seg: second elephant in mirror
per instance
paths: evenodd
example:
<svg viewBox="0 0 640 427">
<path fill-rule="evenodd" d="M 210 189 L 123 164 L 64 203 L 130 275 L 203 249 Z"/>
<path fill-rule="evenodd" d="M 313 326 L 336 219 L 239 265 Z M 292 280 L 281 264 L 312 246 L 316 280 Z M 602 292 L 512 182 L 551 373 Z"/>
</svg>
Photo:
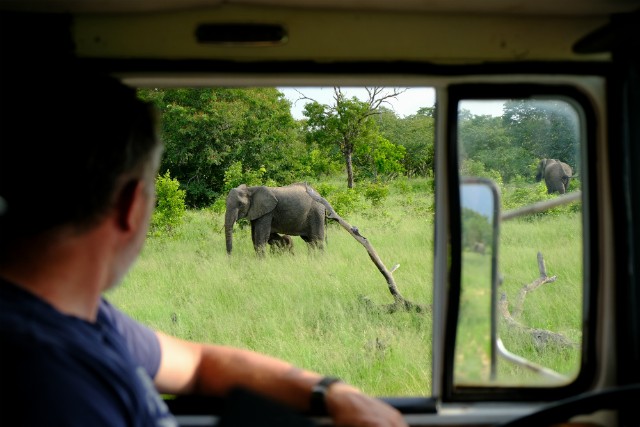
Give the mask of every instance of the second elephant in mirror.
<svg viewBox="0 0 640 427">
<path fill-rule="evenodd" d="M 568 189 L 570 179 L 572 176 L 572 168 L 567 164 L 555 159 L 542 159 L 538 165 L 536 177 L 536 182 L 538 182 L 544 177 L 548 193 L 549 194 L 556 192 L 564 195 Z"/>
<path fill-rule="evenodd" d="M 251 224 L 251 232 L 254 249 L 260 255 L 264 255 L 264 249 L 272 233 L 279 233 L 295 236 L 299 236 L 313 248 L 322 249 L 325 236 L 325 207 L 320 203 L 316 201 L 307 193 L 305 184 L 294 184 L 282 187 L 250 186 L 243 184 L 229 191 L 226 202 L 225 227 L 226 249 L 229 255 L 232 251 L 232 239 L 233 225 L 239 219 L 248 218 Z"/>
</svg>

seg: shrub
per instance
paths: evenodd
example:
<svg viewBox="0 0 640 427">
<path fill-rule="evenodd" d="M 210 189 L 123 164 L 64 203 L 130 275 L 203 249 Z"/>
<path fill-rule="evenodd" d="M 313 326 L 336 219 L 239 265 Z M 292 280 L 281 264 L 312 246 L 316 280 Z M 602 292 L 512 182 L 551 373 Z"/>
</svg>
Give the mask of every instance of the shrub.
<svg viewBox="0 0 640 427">
<path fill-rule="evenodd" d="M 215 201 L 210 207 L 210 209 L 214 212 L 218 214 L 224 213 L 226 209 L 226 195 L 222 196 L 215 200 Z"/>
<path fill-rule="evenodd" d="M 333 175 L 338 173 L 342 170 L 343 166 L 342 162 L 333 158 L 326 152 L 324 152 L 316 148 L 309 151 L 309 159 L 307 169 L 314 177 L 327 176 Z"/>
<path fill-rule="evenodd" d="M 389 193 L 389 186 L 377 183 L 369 183 L 364 185 L 363 192 L 365 199 L 371 202 L 372 206 L 377 207 L 381 205 L 384 200 L 388 197 Z"/>
<path fill-rule="evenodd" d="M 314 185 L 313 187 L 319 194 L 325 198 L 331 194 L 336 192 L 338 191 L 338 187 L 329 183 L 320 182 L 320 183 Z"/>
<path fill-rule="evenodd" d="M 168 169 L 164 175 L 158 175 L 155 182 L 156 190 L 156 207 L 153 213 L 149 230 L 149 234 L 156 236 L 164 234 L 171 234 L 177 226 L 181 224 L 186 209 L 185 204 L 185 200 L 186 192 L 180 188 L 180 184 L 177 179 L 171 179 Z"/>
<path fill-rule="evenodd" d="M 518 208 L 542 201 L 549 200 L 559 197 L 559 194 L 547 194 L 547 189 L 543 180 L 539 183 L 525 187 L 514 186 L 512 185 L 506 187 L 502 193 L 502 210 L 508 210 Z M 545 211 L 523 217 L 530 222 L 536 218 L 547 216 L 559 216 L 581 211 L 581 203 L 570 203 L 572 204 L 563 205 L 552 208 Z"/>
<path fill-rule="evenodd" d="M 242 162 L 238 161 L 230 165 L 224 173 L 224 187 L 223 189 L 225 197 L 230 190 L 242 184 L 246 184 L 248 186 L 263 185 L 264 176 L 267 170 L 263 165 L 258 171 L 249 170 L 243 171 L 243 167 Z"/>
<path fill-rule="evenodd" d="M 353 189 L 346 189 L 346 190 L 333 193 L 325 197 L 339 216 L 346 216 L 360 208 L 361 203 L 359 194 Z"/>
<path fill-rule="evenodd" d="M 462 161 L 461 167 L 460 174 L 464 176 L 479 177 L 483 177 L 491 179 L 499 186 L 502 186 L 503 182 L 502 177 L 498 171 L 491 169 L 487 169 L 483 163 L 479 161 L 471 159 L 466 159 Z"/>
</svg>

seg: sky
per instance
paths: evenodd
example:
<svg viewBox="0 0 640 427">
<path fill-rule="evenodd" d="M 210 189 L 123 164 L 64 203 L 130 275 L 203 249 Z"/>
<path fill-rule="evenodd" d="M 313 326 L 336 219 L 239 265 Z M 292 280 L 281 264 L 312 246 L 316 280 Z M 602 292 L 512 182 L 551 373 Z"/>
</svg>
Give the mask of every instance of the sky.
<svg viewBox="0 0 640 427">
<path fill-rule="evenodd" d="M 461 185 L 461 204 L 463 208 L 467 208 L 477 212 L 487 217 L 490 224 L 493 218 L 495 198 L 493 193 L 489 187 L 483 184 L 466 184 Z"/>
<path fill-rule="evenodd" d="M 423 87 L 421 88 L 409 88 L 395 99 L 390 99 L 386 107 L 393 109 L 399 117 L 405 117 L 416 113 L 419 108 L 426 107 L 432 107 L 435 102 L 435 91 L 433 88 Z M 295 119 L 300 119 L 304 118 L 302 113 L 305 104 L 309 102 L 308 100 L 300 99 L 300 93 L 323 104 L 333 104 L 333 87 L 316 87 L 282 88 L 279 89 L 292 104 L 292 114 Z M 502 115 L 502 101 L 464 101 L 463 108 L 470 110 L 472 114 L 479 115 L 485 114 L 494 115 Z M 364 88 L 347 87 L 343 87 L 342 90 L 348 97 L 356 97 L 361 100 L 365 100 L 368 94 Z M 389 92 L 394 88 L 390 88 Z"/>
</svg>

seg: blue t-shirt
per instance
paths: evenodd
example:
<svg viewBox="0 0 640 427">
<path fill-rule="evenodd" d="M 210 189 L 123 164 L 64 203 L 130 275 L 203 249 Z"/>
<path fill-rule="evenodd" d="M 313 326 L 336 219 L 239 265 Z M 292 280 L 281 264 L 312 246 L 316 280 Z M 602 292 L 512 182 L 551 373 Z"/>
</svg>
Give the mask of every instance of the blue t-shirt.
<svg viewBox="0 0 640 427">
<path fill-rule="evenodd" d="M 160 346 L 155 333 L 117 310 L 105 300 L 101 301 L 96 322 L 92 323 L 61 313 L 43 300 L 16 286 L 0 279 L 0 417 L 5 420 L 16 420 L 14 425 L 37 426 L 177 426 L 176 422 L 154 387 L 152 379 L 158 371 L 160 360 Z"/>
</svg>

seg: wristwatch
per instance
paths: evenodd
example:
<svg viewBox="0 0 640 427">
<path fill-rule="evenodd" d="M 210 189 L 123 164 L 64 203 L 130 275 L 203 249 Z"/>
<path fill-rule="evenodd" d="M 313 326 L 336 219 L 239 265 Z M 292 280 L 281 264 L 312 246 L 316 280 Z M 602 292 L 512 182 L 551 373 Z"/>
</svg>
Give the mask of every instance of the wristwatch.
<svg viewBox="0 0 640 427">
<path fill-rule="evenodd" d="M 327 376 L 323 378 L 317 383 L 313 386 L 311 394 L 310 403 L 310 410 L 312 414 L 319 415 L 324 415 L 328 414 L 326 404 L 326 395 L 329 387 L 333 384 L 338 382 L 342 382 L 339 378 Z"/>
</svg>

